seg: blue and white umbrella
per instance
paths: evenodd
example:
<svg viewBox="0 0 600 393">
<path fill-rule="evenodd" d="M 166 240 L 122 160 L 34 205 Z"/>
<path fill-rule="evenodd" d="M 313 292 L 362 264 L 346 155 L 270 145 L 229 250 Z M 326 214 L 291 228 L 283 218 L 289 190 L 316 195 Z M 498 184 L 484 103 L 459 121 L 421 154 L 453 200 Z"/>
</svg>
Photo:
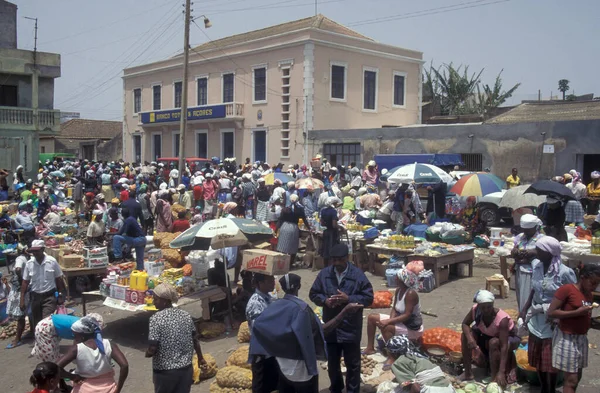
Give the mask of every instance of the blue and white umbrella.
<svg viewBox="0 0 600 393">
<path fill-rule="evenodd" d="M 405 165 L 399 168 L 388 178 L 388 182 L 397 183 L 403 183 L 408 184 L 412 183 L 421 184 L 436 184 L 441 182 L 450 183 L 453 181 L 452 177 L 443 170 L 433 165 L 420 163 L 411 164 Z"/>
</svg>

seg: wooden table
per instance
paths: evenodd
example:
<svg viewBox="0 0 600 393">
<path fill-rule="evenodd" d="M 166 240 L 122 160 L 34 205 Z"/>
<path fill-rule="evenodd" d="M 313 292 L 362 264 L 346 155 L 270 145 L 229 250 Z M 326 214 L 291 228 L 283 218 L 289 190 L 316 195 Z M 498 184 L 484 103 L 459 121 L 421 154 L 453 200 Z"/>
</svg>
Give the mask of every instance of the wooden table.
<svg viewBox="0 0 600 393">
<path fill-rule="evenodd" d="M 71 301 L 69 283 L 69 278 L 74 277 L 92 275 L 107 274 L 107 266 L 102 267 L 88 268 L 65 268 L 61 267 L 62 272 L 66 279 L 66 283 L 65 283 L 67 294 L 66 301 Z"/>
<path fill-rule="evenodd" d="M 440 285 L 440 271 L 442 267 L 448 266 L 461 263 L 468 263 L 469 269 L 469 277 L 473 277 L 473 271 L 474 249 L 469 250 L 467 250 L 456 252 L 451 252 L 444 255 L 434 256 L 430 256 L 413 254 L 408 256 L 408 261 L 422 260 L 425 268 L 433 271 L 435 280 L 435 289 Z"/>
<path fill-rule="evenodd" d="M 377 256 L 378 254 L 406 256 L 410 255 L 414 253 L 414 249 L 407 249 L 391 248 L 389 247 L 371 244 L 369 244 L 364 247 L 366 247 L 366 251 L 368 255 L 368 271 L 379 276 L 385 277 L 385 269 L 382 270 L 382 265 L 376 264 Z"/>
</svg>

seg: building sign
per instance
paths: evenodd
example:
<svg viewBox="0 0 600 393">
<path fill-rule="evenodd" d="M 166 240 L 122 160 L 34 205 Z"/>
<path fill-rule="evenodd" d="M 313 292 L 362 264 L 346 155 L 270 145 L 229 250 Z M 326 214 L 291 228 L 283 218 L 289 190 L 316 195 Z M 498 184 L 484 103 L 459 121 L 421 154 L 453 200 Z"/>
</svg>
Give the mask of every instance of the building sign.
<svg viewBox="0 0 600 393">
<path fill-rule="evenodd" d="M 226 118 L 226 105 L 215 105 L 213 106 L 205 106 L 188 108 L 188 112 L 187 121 L 222 118 Z M 150 124 L 174 122 L 179 122 L 181 115 L 181 109 L 173 109 L 171 110 L 157 111 L 141 113 L 141 124 Z"/>
<path fill-rule="evenodd" d="M 545 144 L 543 147 L 543 153 L 546 154 L 553 154 L 555 152 L 554 145 L 550 144 Z"/>
</svg>

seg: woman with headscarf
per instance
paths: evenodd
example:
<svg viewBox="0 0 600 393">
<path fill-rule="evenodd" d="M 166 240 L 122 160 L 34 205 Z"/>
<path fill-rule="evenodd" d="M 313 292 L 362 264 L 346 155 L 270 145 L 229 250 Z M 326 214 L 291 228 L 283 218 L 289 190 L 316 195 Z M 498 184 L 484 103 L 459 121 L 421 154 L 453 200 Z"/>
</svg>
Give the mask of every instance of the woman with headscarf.
<svg viewBox="0 0 600 393">
<path fill-rule="evenodd" d="M 356 205 L 355 201 L 357 193 L 358 192 L 354 189 L 350 189 L 348 193 L 348 195 L 344 196 L 343 200 L 342 209 L 348 212 L 354 212 L 356 209 Z"/>
<path fill-rule="evenodd" d="M 21 339 L 26 325 L 25 320 L 25 312 L 20 308 L 21 288 L 23 277 L 23 270 L 29 258 L 26 247 L 18 243 L 17 248 L 18 256 L 17 256 L 12 269 L 13 273 L 10 282 L 10 292 L 7 299 L 7 313 L 12 321 L 17 321 L 17 328 L 14 340 L 5 348 L 10 349 L 15 348 L 22 345 Z M 29 295 L 27 292 L 24 297 L 25 303 L 25 309 L 27 310 L 29 302 Z M 33 326 L 30 324 L 30 329 L 33 334 Z"/>
<path fill-rule="evenodd" d="M 517 349 L 520 343 L 520 339 L 517 335 L 515 323 L 505 311 L 494 307 L 495 296 L 487 290 L 479 290 L 473 300 L 474 304 L 465 317 L 462 324 L 462 348 L 464 368 L 464 373 L 460 378 L 465 381 L 473 380 L 472 365 L 473 360 L 479 367 L 489 367 L 491 371 L 491 380 L 503 387 L 516 381 L 516 366 L 512 352 Z M 477 354 L 476 359 L 472 358 L 473 350 Z"/>
<path fill-rule="evenodd" d="M 304 209 L 298 202 L 298 195 L 293 193 L 290 197 L 290 206 L 283 208 L 277 226 L 279 232 L 277 248 L 277 251 L 291 256 L 290 264 L 294 264 L 296 255 L 298 251 L 299 241 L 299 231 L 298 224 L 300 219 L 303 220 L 309 231 L 311 230 L 310 225 L 306 217 Z"/>
<path fill-rule="evenodd" d="M 569 173 L 572 177 L 572 181 L 565 186 L 570 189 L 574 193 L 576 201 L 580 201 L 586 197 L 587 193 L 587 188 L 582 182 L 582 178 L 580 173 L 575 170 L 571 170 Z"/>
<path fill-rule="evenodd" d="M 156 232 L 171 232 L 172 227 L 173 223 L 173 219 L 171 207 L 170 203 L 168 202 L 169 192 L 168 190 L 160 190 L 159 193 L 157 202 L 156 207 Z"/>
<path fill-rule="evenodd" d="M 232 196 L 233 184 L 232 180 L 228 177 L 228 173 L 225 171 L 220 171 L 220 177 L 218 181 L 219 187 L 218 199 L 220 203 L 226 203 L 232 201 Z"/>
<path fill-rule="evenodd" d="M 261 177 L 257 181 L 258 187 L 255 194 L 256 200 L 254 216 L 256 220 L 261 221 L 266 221 L 267 219 L 269 207 L 269 202 L 271 194 L 265 183 L 265 179 Z"/>
<path fill-rule="evenodd" d="M 255 201 L 256 187 L 252 180 L 252 174 L 247 173 L 242 176 L 242 180 L 239 186 L 240 188 L 240 204 L 244 210 L 244 214 L 246 218 L 253 218 L 253 214 Z"/>
<path fill-rule="evenodd" d="M 418 350 L 406 335 L 399 335 L 391 338 L 386 345 L 386 348 L 391 357 L 395 360 L 391 367 L 392 372 L 398 384 L 404 388 L 403 392 L 418 393 L 452 393 L 456 392 L 440 367 L 433 363 L 422 354 Z"/>
<path fill-rule="evenodd" d="M 108 205 L 105 200 L 105 195 L 101 193 L 96 196 L 97 203 L 96 201 L 96 209 L 100 210 L 103 213 L 107 211 L 108 209 Z"/>
<path fill-rule="evenodd" d="M 340 227 L 338 223 L 339 218 L 337 209 L 341 202 L 338 197 L 332 196 L 327 199 L 327 206 L 320 211 L 320 225 L 324 228 L 322 238 L 321 247 L 318 254 L 324 259 L 325 266 L 329 265 L 330 254 L 331 250 L 335 245 L 340 243 Z"/>
<path fill-rule="evenodd" d="M 532 277 L 532 290 L 525 306 L 520 314 L 520 318 L 524 320 L 529 331 L 528 350 L 528 361 L 531 366 L 536 368 L 542 388 L 542 392 L 547 393 L 554 392 L 556 384 L 557 371 L 552 365 L 552 350 L 553 323 L 547 314 L 551 303 L 557 290 L 563 285 L 576 283 L 577 279 L 572 269 L 562 264 L 561 257 L 562 246 L 555 238 L 548 236 L 543 236 L 536 243 L 536 250 L 537 258 L 532 263 L 533 272 Z"/>
<path fill-rule="evenodd" d="M 102 183 L 101 189 L 107 200 L 112 200 L 115 196 L 113 188 L 113 182 L 114 180 L 109 168 L 106 168 L 103 172 L 101 176 L 101 185 Z"/>
<path fill-rule="evenodd" d="M 587 215 L 595 215 L 599 213 L 600 199 L 600 171 L 593 171 L 591 174 L 592 181 L 587 185 L 586 193 L 587 205 Z"/>
<path fill-rule="evenodd" d="M 460 212 L 459 217 L 459 222 L 471 236 L 472 239 L 477 235 L 485 232 L 485 226 L 479 219 L 479 210 L 477 206 L 477 199 L 473 196 L 469 196 L 466 201 L 466 205 L 464 209 Z"/>
<path fill-rule="evenodd" d="M 141 219 L 142 229 L 145 234 L 153 234 L 154 220 L 150 207 L 150 197 L 148 193 L 147 194 L 148 186 L 145 184 L 141 184 L 139 188 L 139 192 L 137 196 L 137 199 L 140 205 L 142 214 Z"/>
<path fill-rule="evenodd" d="M 59 214 L 58 213 L 58 206 L 54 205 L 53 204 L 50 208 L 50 212 L 48 212 L 44 218 L 44 221 L 47 226 L 52 229 L 60 224 L 61 218 Z"/>
<path fill-rule="evenodd" d="M 540 238 L 544 236 L 540 231 L 541 227 L 541 220 L 532 214 L 525 214 L 521 216 L 520 225 L 522 232 L 514 238 L 514 247 L 511 254 L 515 260 L 515 264 L 513 268 L 515 276 L 515 280 L 517 304 L 519 312 L 522 311 L 528 297 L 531 292 L 532 284 L 532 269 L 531 262 L 536 258 L 536 243 Z"/>
<path fill-rule="evenodd" d="M 129 372 L 129 365 L 124 355 L 118 346 L 102 336 L 101 322 L 90 316 L 85 316 L 74 323 L 71 327 L 74 337 L 75 344 L 69 347 L 66 352 L 56 364 L 62 369 L 62 375 L 74 381 L 73 393 L 120 393 Z M 112 359 L 121 367 L 117 384 L 114 380 L 114 373 L 111 363 Z M 65 372 L 64 367 L 73 362 L 76 367 L 75 372 Z"/>
<path fill-rule="evenodd" d="M 178 294 L 174 287 L 167 283 L 162 283 L 154 288 L 154 305 L 159 311 L 150 317 L 148 338 L 149 344 L 145 356 L 152 358 L 154 393 L 178 393 L 189 392 L 193 383 L 193 369 L 192 362 L 195 351 L 199 367 L 206 364 L 202 354 L 198 334 L 191 315 L 180 308 L 172 307 L 178 301 Z"/>
<path fill-rule="evenodd" d="M 418 278 L 416 274 L 405 268 L 398 270 L 396 281 L 398 285 L 394 295 L 394 299 L 390 315 L 374 313 L 369 315 L 367 319 L 367 346 L 364 353 L 368 355 L 376 352 L 374 347 L 376 330 L 377 326 L 380 330 L 384 341 L 387 342 L 394 336 L 402 335 L 415 342 L 419 340 L 424 331 L 419 296 L 417 292 L 418 282 Z M 393 362 L 394 358 L 389 358 L 386 364 L 388 370 Z"/>
</svg>

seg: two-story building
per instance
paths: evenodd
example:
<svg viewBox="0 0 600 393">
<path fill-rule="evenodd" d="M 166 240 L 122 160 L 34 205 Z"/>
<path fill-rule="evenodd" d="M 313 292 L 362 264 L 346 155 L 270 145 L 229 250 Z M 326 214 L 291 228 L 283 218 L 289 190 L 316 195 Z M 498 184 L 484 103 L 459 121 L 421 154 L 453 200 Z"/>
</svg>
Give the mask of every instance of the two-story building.
<svg viewBox="0 0 600 393">
<path fill-rule="evenodd" d="M 54 79 L 60 77 L 61 71 L 60 55 L 56 54 L 17 49 L 17 6 L 4 0 L 0 0 L 0 168 L 15 170 L 18 165 L 23 165 L 25 174 L 30 177 L 37 173 L 39 157 L 39 136 L 55 134 L 60 128 L 60 111 L 54 109 Z"/>
<path fill-rule="evenodd" d="M 312 130 L 320 129 L 371 128 L 389 125 L 398 126 L 420 123 L 422 53 L 377 42 L 320 15 L 209 42 L 191 49 L 189 58 L 188 103 L 188 118 L 183 155 L 187 157 L 236 157 L 239 162 L 246 158 L 274 163 L 301 163 L 306 160 L 305 149 L 310 143 Z M 182 92 L 183 56 L 179 55 L 166 60 L 124 69 L 124 160 L 129 161 L 151 161 L 162 156 L 179 156 L 179 121 Z M 354 146 L 340 147 L 345 161 L 361 161 L 361 148 Z"/>
</svg>

